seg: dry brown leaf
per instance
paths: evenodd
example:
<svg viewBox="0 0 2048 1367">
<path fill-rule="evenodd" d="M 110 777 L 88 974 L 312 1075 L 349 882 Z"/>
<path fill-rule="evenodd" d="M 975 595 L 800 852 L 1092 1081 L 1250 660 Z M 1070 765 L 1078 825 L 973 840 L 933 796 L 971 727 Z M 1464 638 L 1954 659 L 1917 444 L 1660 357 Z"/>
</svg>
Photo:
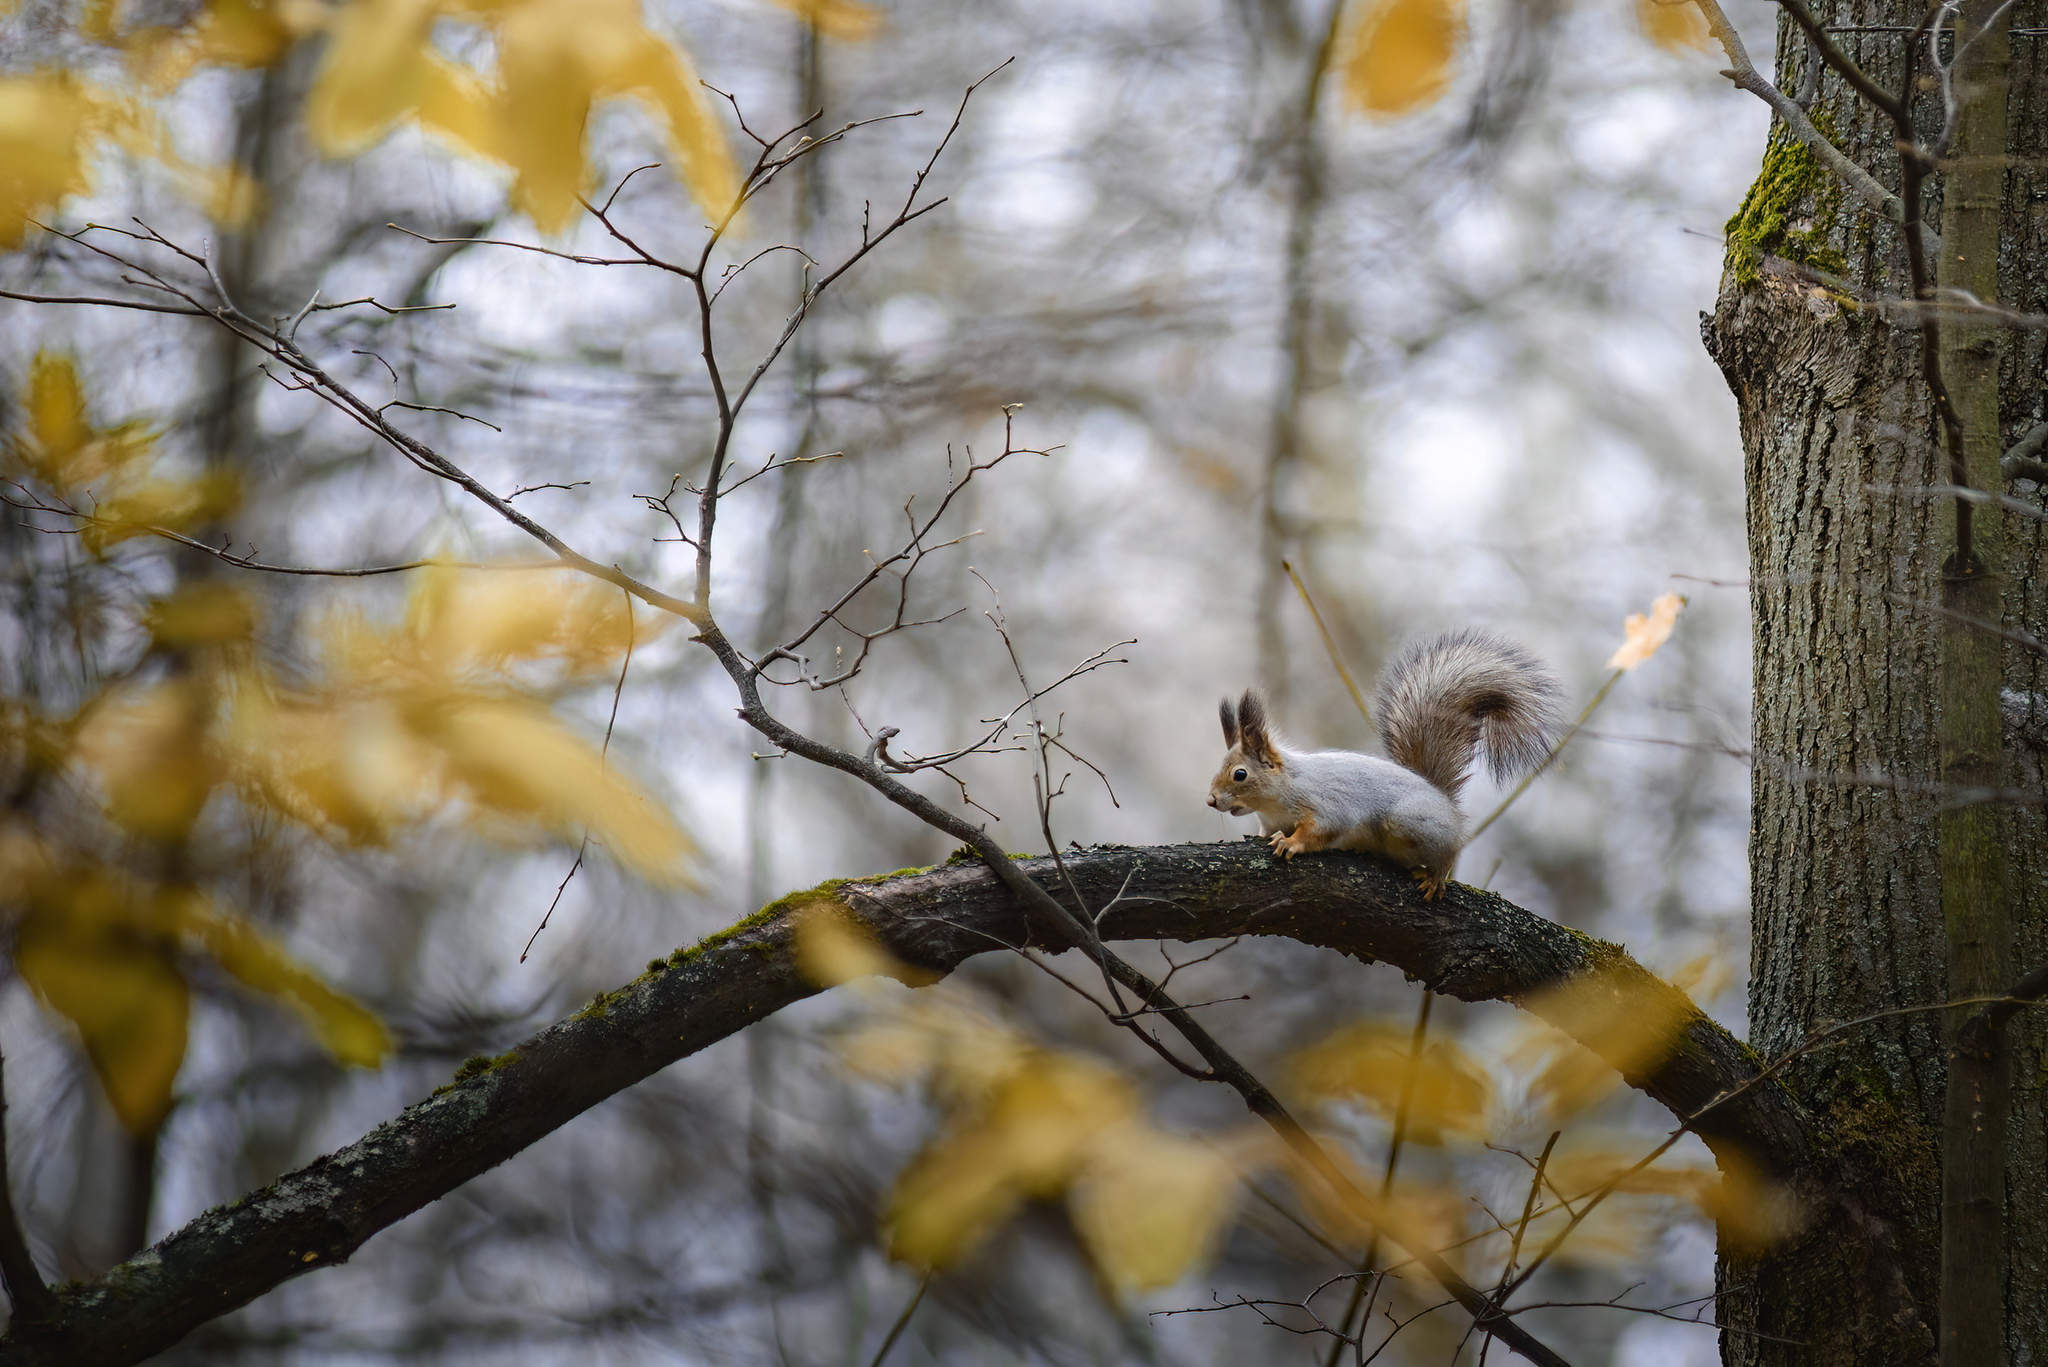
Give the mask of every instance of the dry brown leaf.
<svg viewBox="0 0 2048 1367">
<path fill-rule="evenodd" d="M 1668 592 L 1654 602 L 1649 615 L 1630 614 L 1625 622 L 1625 641 L 1607 662 L 1606 668 L 1630 672 L 1647 661 L 1670 637 L 1677 618 L 1687 601 L 1682 595 Z"/>
</svg>

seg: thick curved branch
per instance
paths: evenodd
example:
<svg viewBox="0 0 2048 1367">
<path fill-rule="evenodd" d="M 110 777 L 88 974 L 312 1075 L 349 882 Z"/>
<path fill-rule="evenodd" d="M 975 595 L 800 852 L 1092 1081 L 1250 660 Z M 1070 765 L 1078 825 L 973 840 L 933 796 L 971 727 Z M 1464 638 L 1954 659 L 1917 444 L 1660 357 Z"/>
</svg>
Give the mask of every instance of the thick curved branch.
<svg viewBox="0 0 2048 1367">
<path fill-rule="evenodd" d="M 792 919 L 807 899 L 786 898 L 531 1038 L 357 1141 L 228 1206 L 214 1209 L 95 1281 L 65 1289 L 49 1321 L 17 1324 L 0 1343 L 0 1367 L 99 1367 L 138 1362 L 292 1277 L 345 1260 L 372 1235 L 501 1162 L 625 1087 L 820 990 L 795 967 Z M 1754 1054 L 1621 950 L 1456 884 L 1441 902 L 1425 903 L 1399 870 L 1361 857 L 1326 853 L 1281 864 L 1258 843 L 1144 847 L 1068 852 L 1065 867 L 1092 907 L 1118 902 L 1102 920 L 1105 939 L 1201 940 L 1245 934 L 1281 936 L 1399 967 L 1435 991 L 1468 1000 L 1531 1001 L 1568 982 L 1609 996 L 1633 1017 L 1681 1021 L 1664 1062 L 1627 1080 L 1693 1124 L 1710 1145 L 1771 1173 L 1793 1175 L 1809 1161 L 1807 1121 L 1789 1093 L 1775 1084 L 1744 1086 L 1759 1073 Z M 1011 945 L 1048 945 L 1011 890 L 978 861 L 818 892 L 852 907 L 898 957 L 944 974 L 974 956 Z M 1019 864 L 1047 890 L 1056 890 L 1050 859 Z"/>
</svg>

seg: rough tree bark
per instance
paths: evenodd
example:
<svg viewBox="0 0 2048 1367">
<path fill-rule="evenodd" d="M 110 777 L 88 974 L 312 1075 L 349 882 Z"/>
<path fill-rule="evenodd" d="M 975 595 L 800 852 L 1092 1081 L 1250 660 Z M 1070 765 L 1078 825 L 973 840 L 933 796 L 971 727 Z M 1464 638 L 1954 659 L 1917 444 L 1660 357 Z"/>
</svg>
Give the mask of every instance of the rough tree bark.
<svg viewBox="0 0 2048 1367">
<path fill-rule="evenodd" d="M 1762 174 L 1730 227 L 1728 272 L 1704 335 L 1738 400 L 1746 454 L 1755 666 L 1751 1039 L 1767 1055 L 1794 1044 L 1820 1023 L 1945 999 L 1950 990 L 1940 859 L 1943 812 L 1958 809 L 1939 772 L 1942 633 L 1942 565 L 1952 543 L 1953 503 L 1919 492 L 1951 481 L 1912 319 L 1871 302 L 1911 296 L 1900 226 L 1857 207 L 1819 165 L 1774 127 Z M 1896 1249 L 1826 1219 L 1762 1259 L 1723 1250 L 1724 1320 L 1743 1331 L 1723 1336 L 1727 1364 L 1824 1367 L 1933 1361 L 1938 1325 L 1943 1109 L 1949 1020 L 1921 1014 L 1870 1027 L 1862 1045 L 1816 1061 L 1798 1083 L 1821 1137 L 1816 1160 L 1858 1174 Z M 1973 291 L 2024 313 L 2048 310 L 2042 145 L 2048 134 L 2038 1 L 2016 8 L 2002 178 L 1944 171 L 1955 202 L 1943 208 L 1941 177 L 1930 177 L 1927 218 L 1951 230 L 1963 195 L 2004 197 L 1996 285 Z M 2006 1361 L 2038 1363 L 2048 1331 L 2048 1138 L 2044 1130 L 2042 1021 L 2026 1016 L 2012 1030 L 2005 1249 L 1985 1251 L 2006 1312 Z M 2006 807 L 2014 943 L 1996 948 L 2024 967 L 2043 961 L 2048 891 L 2038 761 L 2048 729 L 2041 655 L 2008 638 L 2003 644 L 2005 752 L 1976 758 L 2024 795 Z M 1898 89 L 1904 44 L 1927 10 L 1907 0 L 1850 0 L 1817 10 L 1838 44 L 1886 89 Z M 2039 636 L 2044 605 L 2029 569 L 2042 552 L 2042 523 L 1979 504 L 1976 525 L 2002 540 L 2006 572 L 1979 610 Z M 2042 419 L 2042 331 L 2006 328 L 1996 342 L 1998 432 L 1969 432 L 1977 449 L 2005 448 Z M 1900 166 L 1892 124 L 1827 73 L 1818 81 L 1814 118 L 1852 159 L 1897 186 Z M 1789 23 L 1780 30 L 1779 87 L 1799 91 L 1814 53 Z M 1924 83 L 1915 108 L 1928 135 L 1941 126 L 1940 90 Z M 1980 480 L 1978 486 L 2041 505 L 2036 485 Z M 1956 330 L 1944 365 L 1962 374 L 1975 341 Z M 1974 263 L 1942 262 L 1941 284 L 1954 285 Z"/>
<path fill-rule="evenodd" d="M 0 1345 L 0 1367 L 109 1367 L 138 1362 L 288 1279 L 344 1261 L 375 1233 L 508 1158 L 615 1092 L 818 991 L 789 953 L 795 916 L 819 900 L 850 906 L 901 959 L 943 974 L 973 955 L 1046 942 L 1006 886 L 972 862 L 796 894 L 690 949 L 497 1058 L 466 1063 L 452 1084 L 356 1142 L 196 1220 L 95 1281 L 63 1288 L 47 1317 L 18 1314 Z M 1570 983 L 1612 1003 L 1609 1019 L 1673 1022 L 1662 1061 L 1644 1066 L 1635 1040 L 1598 1028 L 1585 1042 L 1627 1050 L 1626 1079 L 1680 1116 L 1706 1111 L 1693 1127 L 1723 1159 L 1797 1183 L 1814 1165 L 1812 1121 L 1777 1078 L 1759 1083 L 1756 1056 L 1620 950 L 1463 886 L 1428 904 L 1399 869 L 1354 855 L 1325 854 L 1281 864 L 1257 841 L 1231 844 L 1073 851 L 1064 862 L 1090 907 L 1130 897 L 1103 917 L 1104 938 L 1197 940 L 1242 934 L 1280 935 L 1400 967 L 1435 991 L 1468 1000 L 1517 1000 Z M 1041 885 L 1058 886 L 1049 858 L 1020 864 Z M 1584 1024 L 1586 993 L 1572 992 L 1579 1006 L 1555 1020 L 1565 1030 Z M 1832 1194 L 1813 1188 L 1793 1192 L 1795 1202 L 1825 1207 Z"/>
</svg>

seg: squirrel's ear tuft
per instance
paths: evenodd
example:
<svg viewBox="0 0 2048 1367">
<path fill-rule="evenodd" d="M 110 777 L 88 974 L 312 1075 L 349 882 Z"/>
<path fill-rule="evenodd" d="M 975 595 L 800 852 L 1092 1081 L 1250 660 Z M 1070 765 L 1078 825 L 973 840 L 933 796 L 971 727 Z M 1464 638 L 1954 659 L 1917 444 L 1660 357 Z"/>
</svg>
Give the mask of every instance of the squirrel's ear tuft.
<svg viewBox="0 0 2048 1367">
<path fill-rule="evenodd" d="M 1241 697 L 1238 708 L 1239 746 L 1246 755 L 1271 763 L 1276 763 L 1275 749 L 1269 731 L 1264 698 L 1256 689 L 1248 689 Z"/>
<path fill-rule="evenodd" d="M 1231 700 L 1226 697 L 1220 702 L 1219 715 L 1226 746 L 1234 748 L 1238 741 L 1238 722 L 1235 708 Z"/>
</svg>

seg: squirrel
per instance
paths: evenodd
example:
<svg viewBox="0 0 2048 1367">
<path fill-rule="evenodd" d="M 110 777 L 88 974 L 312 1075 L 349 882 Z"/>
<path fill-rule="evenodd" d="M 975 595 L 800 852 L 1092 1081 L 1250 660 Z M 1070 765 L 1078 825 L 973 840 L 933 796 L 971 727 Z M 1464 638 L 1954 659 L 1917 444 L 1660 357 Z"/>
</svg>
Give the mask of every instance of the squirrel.
<svg viewBox="0 0 2048 1367">
<path fill-rule="evenodd" d="M 1219 710 L 1228 753 L 1209 791 L 1208 806 L 1235 816 L 1258 813 L 1272 849 L 1285 858 L 1325 848 L 1359 851 L 1388 858 L 1411 870 L 1427 900 L 1439 900 L 1467 836 L 1457 799 L 1482 739 L 1496 780 L 1535 770 L 1547 760 L 1559 730 L 1559 683 L 1533 656 L 1516 646 L 1483 632 L 1462 629 L 1413 645 L 1386 670 L 1377 687 L 1378 726 L 1391 759 L 1339 750 L 1305 752 L 1287 748 L 1270 724 L 1263 694 L 1249 689 L 1235 705 L 1226 697 Z"/>
</svg>

